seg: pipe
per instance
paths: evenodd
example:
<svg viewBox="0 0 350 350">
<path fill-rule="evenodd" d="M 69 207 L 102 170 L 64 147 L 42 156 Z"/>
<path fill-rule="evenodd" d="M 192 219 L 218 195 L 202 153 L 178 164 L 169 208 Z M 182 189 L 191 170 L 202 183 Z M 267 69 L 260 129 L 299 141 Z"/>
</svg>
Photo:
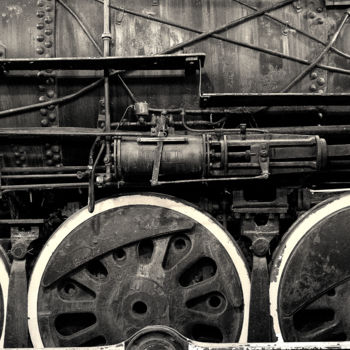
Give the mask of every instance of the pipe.
<svg viewBox="0 0 350 350">
<path fill-rule="evenodd" d="M 102 36 L 104 47 L 103 53 L 104 57 L 110 56 L 110 44 L 111 40 L 110 23 L 110 0 L 104 0 L 104 31 Z M 104 87 L 105 109 L 105 130 L 107 133 L 111 131 L 111 125 L 110 102 L 110 93 L 109 74 L 109 70 L 105 68 L 104 73 Z M 110 182 L 111 176 L 111 164 L 110 160 L 111 146 L 110 138 L 108 136 L 106 139 L 106 154 L 105 158 L 106 172 L 106 180 Z M 91 207 L 94 208 L 94 201 Z M 89 209 L 90 211 L 90 204 Z"/>
</svg>

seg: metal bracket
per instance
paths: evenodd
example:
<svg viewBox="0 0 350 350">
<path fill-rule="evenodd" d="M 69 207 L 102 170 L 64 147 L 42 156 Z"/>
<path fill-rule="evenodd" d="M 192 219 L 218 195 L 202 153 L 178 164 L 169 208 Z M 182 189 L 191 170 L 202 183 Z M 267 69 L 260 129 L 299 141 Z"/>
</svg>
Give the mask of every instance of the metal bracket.
<svg viewBox="0 0 350 350">
<path fill-rule="evenodd" d="M 11 227 L 11 241 L 12 245 L 11 254 L 13 257 L 10 274 L 9 289 L 11 292 L 8 297 L 4 346 L 10 348 L 19 348 L 28 347 L 28 330 L 27 307 L 27 283 L 26 262 L 25 257 L 28 252 L 28 248 L 31 243 L 39 237 L 39 227 L 34 226 L 27 230 L 21 230 L 17 227 Z"/>
<path fill-rule="evenodd" d="M 154 159 L 152 175 L 151 184 L 152 186 L 156 186 L 158 184 L 160 167 L 163 150 L 164 141 L 158 141 L 157 144 L 157 146 L 155 150 L 155 159 Z"/>
<path fill-rule="evenodd" d="M 248 332 L 248 342 L 271 342 L 272 332 L 269 305 L 269 274 L 266 256 L 269 250 L 270 242 L 275 236 L 279 234 L 279 222 L 278 215 L 270 214 L 266 225 L 259 225 L 255 222 L 253 217 L 246 218 L 242 222 L 242 234 L 251 239 L 252 243 L 251 248 L 253 252 L 253 268 L 251 276 L 251 289 L 250 312 Z"/>
</svg>

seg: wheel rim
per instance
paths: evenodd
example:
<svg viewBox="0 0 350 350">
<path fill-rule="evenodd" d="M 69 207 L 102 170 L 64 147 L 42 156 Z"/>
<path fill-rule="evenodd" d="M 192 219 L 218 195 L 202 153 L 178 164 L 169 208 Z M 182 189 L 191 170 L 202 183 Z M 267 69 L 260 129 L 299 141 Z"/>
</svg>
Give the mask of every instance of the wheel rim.
<svg viewBox="0 0 350 350">
<path fill-rule="evenodd" d="M 350 227 L 350 195 L 334 198 L 321 203 L 305 214 L 293 225 L 281 243 L 273 258 L 273 267 L 271 273 L 270 296 L 271 314 L 273 319 L 274 329 L 278 340 L 293 341 L 342 341 L 350 338 L 350 323 L 348 306 L 350 297 L 349 291 L 350 268 L 346 258 L 350 252 L 350 240 L 348 228 Z"/>
<path fill-rule="evenodd" d="M 0 277 L 1 275 L 0 282 L 0 335 L 1 333 L 0 342 L 0 348 L 4 348 L 4 337 L 6 322 L 6 317 L 8 293 L 9 279 L 9 265 L 7 256 L 5 252 L 0 245 Z"/>
<path fill-rule="evenodd" d="M 74 215 L 63 224 L 49 240 L 40 255 L 34 268 L 29 286 L 28 301 L 29 329 L 34 347 L 51 346 L 68 346 L 109 344 L 119 342 L 145 326 L 158 323 L 171 326 L 188 336 L 199 340 L 216 341 L 246 341 L 246 332 L 250 286 L 248 271 L 239 249 L 222 227 L 206 214 L 188 204 L 169 197 L 153 195 L 133 195 L 110 199 L 97 203 L 93 215 L 84 209 Z M 147 224 L 146 219 L 157 217 L 173 227 L 176 220 L 192 220 L 195 224 L 190 232 L 184 232 L 143 240 L 114 250 L 74 271 L 50 287 L 43 287 L 42 280 L 45 275 L 45 269 L 56 251 L 73 230 L 91 218 L 107 212 L 114 216 L 120 214 L 121 209 L 124 217 L 136 218 L 133 223 L 137 226 Z"/>
</svg>

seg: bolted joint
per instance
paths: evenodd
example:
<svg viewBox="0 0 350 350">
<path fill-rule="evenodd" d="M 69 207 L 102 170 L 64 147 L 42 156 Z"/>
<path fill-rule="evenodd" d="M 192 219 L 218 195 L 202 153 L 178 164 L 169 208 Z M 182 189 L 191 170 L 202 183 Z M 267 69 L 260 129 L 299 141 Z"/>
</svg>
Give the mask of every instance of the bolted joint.
<svg viewBox="0 0 350 350">
<path fill-rule="evenodd" d="M 104 40 L 111 40 L 112 38 L 112 37 L 111 33 L 105 32 L 101 35 L 103 41 Z"/>
<path fill-rule="evenodd" d="M 256 256 L 261 257 L 265 256 L 267 254 L 269 250 L 270 242 L 268 239 L 261 237 L 259 237 L 253 241 L 251 248 L 253 252 Z"/>
<path fill-rule="evenodd" d="M 28 245 L 23 242 L 18 242 L 13 245 L 11 250 L 11 254 L 15 260 L 23 260 L 25 257 L 27 253 L 27 247 Z"/>
</svg>

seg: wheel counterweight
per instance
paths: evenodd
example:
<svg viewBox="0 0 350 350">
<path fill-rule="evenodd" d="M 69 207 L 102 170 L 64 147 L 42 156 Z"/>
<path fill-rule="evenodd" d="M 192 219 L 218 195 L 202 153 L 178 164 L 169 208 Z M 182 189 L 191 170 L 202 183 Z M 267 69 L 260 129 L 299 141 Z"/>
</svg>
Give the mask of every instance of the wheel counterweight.
<svg viewBox="0 0 350 350">
<path fill-rule="evenodd" d="M 29 286 L 28 301 L 29 328 L 32 342 L 35 347 L 50 346 L 87 346 L 113 344 L 123 341 L 145 326 L 158 324 L 172 327 L 191 339 L 212 342 L 229 342 L 246 341 L 250 286 L 249 273 L 239 248 L 226 231 L 208 215 L 189 204 L 168 196 L 144 194 L 108 199 L 97 203 L 93 215 L 84 209 L 73 215 L 57 230 L 45 245 L 35 265 Z M 99 246 L 102 253 L 89 260 L 86 255 L 81 260 L 81 251 L 99 251 Z M 60 262 L 63 255 L 69 266 L 77 266 L 66 273 Z M 72 254 L 66 255 L 67 249 L 72 250 Z M 106 242 L 111 246 L 106 252 Z"/>
<path fill-rule="evenodd" d="M 292 226 L 274 255 L 270 286 L 271 310 L 276 335 L 279 339 L 290 342 L 295 341 L 343 341 L 350 339 L 350 295 L 349 291 L 350 283 L 350 266 L 349 262 L 350 250 L 350 195 L 329 199 L 321 203 L 305 214 Z"/>
</svg>

